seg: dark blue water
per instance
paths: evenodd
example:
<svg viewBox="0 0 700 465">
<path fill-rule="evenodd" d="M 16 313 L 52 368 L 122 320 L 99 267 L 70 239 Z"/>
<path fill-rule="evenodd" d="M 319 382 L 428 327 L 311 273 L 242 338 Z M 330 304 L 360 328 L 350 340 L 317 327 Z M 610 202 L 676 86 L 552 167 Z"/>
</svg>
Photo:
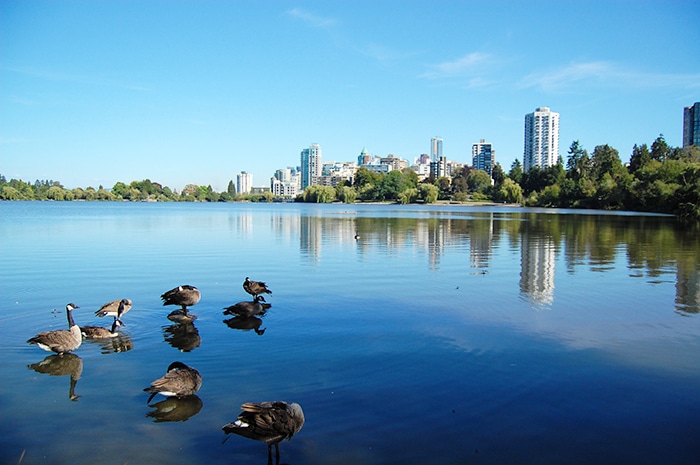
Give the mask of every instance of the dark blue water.
<svg viewBox="0 0 700 465">
<path fill-rule="evenodd" d="M 302 431 L 280 446 L 282 462 L 292 464 L 365 464 L 420 463 L 460 464 L 695 463 L 700 455 L 700 318 L 700 234 L 668 217 L 502 208 L 267 204 L 173 204 L 0 202 L 0 328 L 0 361 L 6 375 L 0 389 L 0 462 L 11 464 L 118 464 L 267 463 L 266 445 L 234 435 L 225 442 L 221 426 L 234 420 L 243 401 L 287 400 L 301 403 L 307 419 Z M 50 355 L 25 341 L 39 331 L 67 328 L 64 307 L 70 301 L 81 307 L 73 313 L 78 324 L 110 325 L 93 314 L 103 303 L 120 298 L 132 298 L 135 307 L 125 316 L 122 337 L 103 343 L 85 341 L 78 350 L 43 369 L 36 366 Z M 169 403 L 159 396 L 148 406 L 144 389 L 176 359 L 198 368 L 205 381 L 195 398 Z M 268 313 L 258 322 L 226 324 L 223 308 L 248 298 L 241 285 L 246 276 L 267 282 L 273 292 Z M 161 306 L 160 294 L 180 284 L 193 284 L 202 291 L 202 301 L 190 310 L 199 317 L 192 327 L 178 327 L 165 317 L 173 309 Z"/>
</svg>

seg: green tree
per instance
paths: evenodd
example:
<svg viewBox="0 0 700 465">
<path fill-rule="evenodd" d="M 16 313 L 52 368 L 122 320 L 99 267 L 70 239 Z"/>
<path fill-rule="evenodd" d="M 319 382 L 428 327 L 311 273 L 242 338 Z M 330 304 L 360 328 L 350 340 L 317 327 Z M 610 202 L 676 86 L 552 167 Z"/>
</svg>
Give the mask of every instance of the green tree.
<svg viewBox="0 0 700 465">
<path fill-rule="evenodd" d="M 481 170 L 473 170 L 469 175 L 467 179 L 467 184 L 470 192 L 485 193 L 487 189 L 491 187 L 491 177 L 485 171 Z"/>
<path fill-rule="evenodd" d="M 582 148 L 578 140 L 572 141 L 572 143 L 568 151 L 569 156 L 568 156 L 566 168 L 567 172 L 567 176 L 576 181 L 589 175 L 590 167 L 590 158 L 587 151 Z"/>
<path fill-rule="evenodd" d="M 418 187 L 419 193 L 419 197 L 427 204 L 433 203 L 437 201 L 439 194 L 439 189 L 435 185 L 428 183 L 421 183 Z"/>
<path fill-rule="evenodd" d="M 499 196 L 501 201 L 508 203 L 521 203 L 523 199 L 523 194 L 521 186 L 513 180 L 507 177 L 503 182 L 499 190 Z"/>
<path fill-rule="evenodd" d="M 354 177 L 353 186 L 357 188 L 363 187 L 368 184 L 374 185 L 378 185 L 382 178 L 381 174 L 370 170 L 365 167 L 360 167 L 356 172 Z"/>
<path fill-rule="evenodd" d="M 309 203 L 331 203 L 335 198 L 335 189 L 330 186 L 310 185 L 303 191 L 302 196 L 303 201 Z"/>
<path fill-rule="evenodd" d="M 634 174 L 636 172 L 640 169 L 645 167 L 651 160 L 651 154 L 646 144 L 639 146 L 635 144 L 633 148 L 633 151 L 630 159 L 629 168 L 630 173 Z"/>
<path fill-rule="evenodd" d="M 500 188 L 506 178 L 506 174 L 501 165 L 497 162 L 492 168 L 491 178 L 493 179 L 495 188 Z"/>
<path fill-rule="evenodd" d="M 508 174 L 508 177 L 518 184 L 522 186 L 523 168 L 521 163 L 519 159 L 515 159 L 511 166 L 510 170 Z"/>
<path fill-rule="evenodd" d="M 662 133 L 657 138 L 652 144 L 651 149 L 651 158 L 658 161 L 662 162 L 666 160 L 670 152 L 670 148 L 666 142 Z"/>
</svg>

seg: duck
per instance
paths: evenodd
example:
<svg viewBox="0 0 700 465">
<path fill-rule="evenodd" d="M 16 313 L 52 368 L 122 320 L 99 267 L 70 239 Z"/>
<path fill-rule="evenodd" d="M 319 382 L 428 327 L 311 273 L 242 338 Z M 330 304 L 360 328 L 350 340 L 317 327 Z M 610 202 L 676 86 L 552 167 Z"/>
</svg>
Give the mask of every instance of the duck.
<svg viewBox="0 0 700 465">
<path fill-rule="evenodd" d="M 355 236 L 354 234 L 354 239 L 357 240 L 361 239 L 360 238 L 359 232 L 356 232 Z"/>
<path fill-rule="evenodd" d="M 87 339 L 105 339 L 119 336 L 118 327 L 122 325 L 122 321 L 115 316 L 111 329 L 99 326 L 85 326 L 81 327 L 81 332 L 83 337 Z"/>
<path fill-rule="evenodd" d="M 121 318 L 121 314 L 122 315 L 126 314 L 132 307 L 133 303 L 130 299 L 119 299 L 111 302 L 105 303 L 100 309 L 95 312 L 95 315 L 99 317 L 112 316 Z"/>
<path fill-rule="evenodd" d="M 247 276 L 243 284 L 243 288 L 246 292 L 254 297 L 256 297 L 261 294 L 272 294 L 272 293 L 264 282 L 251 280 Z"/>
<path fill-rule="evenodd" d="M 276 455 L 276 463 L 279 463 L 279 443 L 283 440 L 290 439 L 301 430 L 305 420 L 303 411 L 299 403 L 288 403 L 284 401 L 274 401 L 257 403 L 251 402 L 242 404 L 240 413 L 236 421 L 225 425 L 221 428 L 227 435 L 231 433 L 252 439 L 264 442 L 268 445 L 268 463 L 272 464 L 271 447 L 275 445 Z"/>
<path fill-rule="evenodd" d="M 196 304 L 200 301 L 201 295 L 200 291 L 196 287 L 189 285 L 181 285 L 162 294 L 161 297 L 164 306 L 169 305 L 180 305 L 182 309 L 185 313 L 188 307 Z"/>
<path fill-rule="evenodd" d="M 58 330 L 42 332 L 31 338 L 26 342 L 36 345 L 42 349 L 50 352 L 54 352 L 60 355 L 71 352 L 79 348 L 82 342 L 82 336 L 80 328 L 74 321 L 72 314 L 73 310 L 80 307 L 73 303 L 67 303 L 66 308 L 69 330 Z"/>
<path fill-rule="evenodd" d="M 271 304 L 267 304 L 263 296 L 259 295 L 254 297 L 253 301 L 245 301 L 239 302 L 231 306 L 224 308 L 223 314 L 236 315 L 245 318 L 249 318 L 256 315 L 263 315 L 267 309 L 271 307 Z"/>
<path fill-rule="evenodd" d="M 144 389 L 144 391 L 150 393 L 147 403 L 151 401 L 155 395 L 160 394 L 169 397 L 176 397 L 180 398 L 192 395 L 198 391 L 202 384 L 202 378 L 200 374 L 196 369 L 185 364 L 179 361 L 175 361 L 168 366 L 166 374 L 162 377 L 153 381 L 149 387 Z"/>
</svg>

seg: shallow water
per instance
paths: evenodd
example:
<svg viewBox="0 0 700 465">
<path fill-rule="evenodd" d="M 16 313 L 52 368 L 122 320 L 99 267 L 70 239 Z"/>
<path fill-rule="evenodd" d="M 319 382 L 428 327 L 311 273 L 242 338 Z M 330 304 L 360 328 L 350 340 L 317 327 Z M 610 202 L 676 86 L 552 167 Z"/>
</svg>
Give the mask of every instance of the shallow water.
<svg viewBox="0 0 700 465">
<path fill-rule="evenodd" d="M 293 400 L 303 406 L 307 422 L 297 436 L 280 445 L 282 462 L 291 464 L 492 463 L 574 464 L 578 463 L 693 464 L 700 455 L 700 358 L 700 235 L 667 217 L 511 208 L 270 204 L 199 204 L 0 202 L 0 248 L 2 255 L 0 306 L 0 360 L 7 374 L 0 390 L 0 457 L 1 463 L 44 464 L 118 464 L 267 463 L 267 446 L 239 436 L 225 440 L 221 427 L 235 418 L 243 401 Z M 25 341 L 39 331 L 67 328 L 64 305 L 74 301 L 76 323 L 107 326 L 112 322 L 93 315 L 103 303 L 126 296 L 134 301 L 119 339 L 105 343 L 86 341 L 72 356 L 54 357 Z M 144 389 L 176 359 L 198 368 L 205 380 L 196 397 L 174 402 L 158 395 L 149 407 Z M 267 282 L 274 293 L 266 299 L 273 305 L 261 321 L 228 322 L 221 309 L 248 298 L 241 285 L 246 276 Z M 191 327 L 176 326 L 167 319 L 159 295 L 180 284 L 193 284 L 202 291 L 202 301 L 190 310 L 199 317 Z"/>
</svg>

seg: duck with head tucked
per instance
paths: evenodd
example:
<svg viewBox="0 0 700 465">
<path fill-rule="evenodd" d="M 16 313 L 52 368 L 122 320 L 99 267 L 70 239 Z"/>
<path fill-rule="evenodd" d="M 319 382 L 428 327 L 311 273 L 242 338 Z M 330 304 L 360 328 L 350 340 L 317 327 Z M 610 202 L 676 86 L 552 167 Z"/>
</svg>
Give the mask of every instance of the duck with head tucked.
<svg viewBox="0 0 700 465">
<path fill-rule="evenodd" d="M 143 390 L 151 394 L 147 401 L 149 404 L 155 395 L 160 394 L 169 397 L 183 397 L 195 394 L 200 388 L 202 384 L 202 378 L 200 374 L 196 369 L 176 360 L 168 366 L 166 374 L 162 377 L 153 381 L 149 387 Z"/>
<path fill-rule="evenodd" d="M 201 293 L 196 287 L 189 285 L 181 285 L 162 294 L 163 306 L 170 305 L 177 305 L 182 308 L 169 313 L 168 317 L 171 321 L 182 322 L 191 322 L 197 319 L 195 315 L 189 314 L 188 307 L 197 304 L 201 298 Z"/>
<path fill-rule="evenodd" d="M 282 401 L 272 401 L 274 402 L 244 403 L 241 407 L 242 411 L 236 421 L 223 425 L 222 430 L 227 434 L 232 433 L 252 439 L 264 442 L 268 445 L 268 463 L 272 464 L 271 448 L 274 444 L 276 452 L 276 464 L 280 459 L 278 444 L 285 439 L 289 440 L 300 431 L 305 421 L 304 413 L 300 405 L 294 402 L 290 403 Z"/>
</svg>

